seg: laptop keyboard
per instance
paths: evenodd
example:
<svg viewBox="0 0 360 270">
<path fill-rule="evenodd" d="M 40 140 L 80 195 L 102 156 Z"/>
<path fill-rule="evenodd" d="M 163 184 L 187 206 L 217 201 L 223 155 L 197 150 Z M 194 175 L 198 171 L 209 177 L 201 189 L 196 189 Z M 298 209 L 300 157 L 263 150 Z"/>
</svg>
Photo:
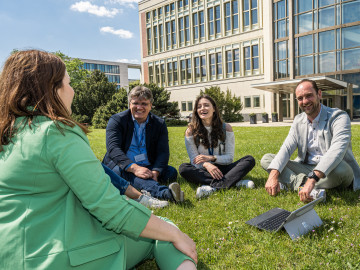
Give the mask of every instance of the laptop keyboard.
<svg viewBox="0 0 360 270">
<path fill-rule="evenodd" d="M 284 211 L 273 216 L 268 219 L 261 222 L 257 225 L 258 228 L 266 230 L 271 231 L 277 230 L 286 219 L 291 213 L 292 212 Z"/>
</svg>

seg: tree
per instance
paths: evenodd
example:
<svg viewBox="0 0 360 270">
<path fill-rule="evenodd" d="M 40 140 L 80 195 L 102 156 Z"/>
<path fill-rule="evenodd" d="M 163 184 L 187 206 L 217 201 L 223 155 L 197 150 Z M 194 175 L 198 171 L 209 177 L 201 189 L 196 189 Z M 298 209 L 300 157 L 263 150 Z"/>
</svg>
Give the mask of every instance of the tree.
<svg viewBox="0 0 360 270">
<path fill-rule="evenodd" d="M 122 88 L 117 93 L 113 95 L 110 101 L 105 105 L 98 108 L 97 109 L 93 117 L 92 122 L 93 126 L 96 128 L 106 128 L 107 124 L 107 123 L 112 115 L 125 110 L 128 108 L 128 101 L 126 89 Z"/>
<path fill-rule="evenodd" d="M 179 115 L 178 103 L 176 102 L 169 102 L 170 96 L 170 92 L 166 91 L 165 88 L 157 86 L 158 85 L 151 83 L 153 84 L 144 84 L 145 87 L 149 88 L 152 92 L 154 100 L 153 105 L 151 112 L 159 116 L 172 117 L 178 117 Z"/>
<path fill-rule="evenodd" d="M 83 63 L 80 59 L 76 58 L 73 59 L 67 56 L 61 52 L 57 50 L 54 54 L 61 58 L 64 62 L 66 66 L 66 68 L 71 80 L 71 85 L 75 91 L 76 93 L 77 88 L 81 83 L 85 81 L 86 78 L 90 76 L 90 72 L 87 70 L 83 68 Z"/>
<path fill-rule="evenodd" d="M 126 89 L 122 88 L 115 94 L 107 104 L 99 107 L 94 114 L 92 119 L 92 123 L 95 128 L 105 128 L 109 119 L 112 115 L 125 110 L 128 108 L 128 99 Z M 179 113 L 178 104 L 177 102 L 169 102 L 170 93 L 166 91 L 163 87 L 159 87 L 154 84 L 144 84 L 145 87 L 149 88 L 152 92 L 154 100 L 153 105 L 151 112 L 159 116 L 172 117 L 177 117 Z M 134 88 L 137 85 L 133 85 Z"/>
<path fill-rule="evenodd" d="M 79 84 L 75 90 L 75 94 L 73 102 L 72 107 L 74 118 L 78 120 L 81 119 L 81 122 L 91 123 L 94 114 L 98 107 L 105 105 L 112 97 L 117 91 L 116 84 L 109 82 L 105 74 L 97 70 L 96 69 L 93 73 L 82 82 Z"/>
<path fill-rule="evenodd" d="M 226 92 L 227 93 L 225 93 L 221 91 L 219 86 L 213 86 L 209 88 L 205 88 L 204 92 L 201 90 L 200 94 L 204 94 L 208 95 L 213 98 L 218 106 L 219 111 L 222 116 L 223 120 L 226 122 L 235 122 L 242 121 L 243 118 L 240 112 L 243 108 L 240 97 L 236 97 L 234 94 L 233 96 L 231 92 L 228 88 Z"/>
</svg>

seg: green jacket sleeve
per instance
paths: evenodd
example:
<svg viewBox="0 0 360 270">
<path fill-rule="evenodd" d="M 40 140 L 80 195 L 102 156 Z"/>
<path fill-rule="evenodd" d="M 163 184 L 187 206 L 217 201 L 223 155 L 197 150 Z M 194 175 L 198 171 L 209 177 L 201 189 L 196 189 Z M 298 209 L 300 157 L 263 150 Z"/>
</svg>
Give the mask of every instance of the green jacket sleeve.
<svg viewBox="0 0 360 270">
<path fill-rule="evenodd" d="M 132 237 L 137 238 L 145 227 L 151 215 L 151 211 L 137 202 L 120 195 L 118 190 L 112 185 L 109 176 L 105 174 L 100 162 L 95 156 L 91 149 L 87 138 L 80 128 L 76 126 L 72 128 L 65 126 L 62 133 L 53 123 L 48 128 L 46 136 L 46 145 L 45 149 L 47 158 L 61 177 L 87 210 L 101 222 L 104 227 L 117 233 L 121 233 Z"/>
</svg>

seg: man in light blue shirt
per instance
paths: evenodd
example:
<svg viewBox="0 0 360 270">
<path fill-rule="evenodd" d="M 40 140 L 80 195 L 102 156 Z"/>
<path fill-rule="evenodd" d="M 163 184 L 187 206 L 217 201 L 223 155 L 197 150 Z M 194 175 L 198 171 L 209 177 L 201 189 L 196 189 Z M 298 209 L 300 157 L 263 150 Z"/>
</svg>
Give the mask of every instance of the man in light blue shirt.
<svg viewBox="0 0 360 270">
<path fill-rule="evenodd" d="M 183 200 L 183 194 L 178 183 L 173 183 L 168 186 L 161 184 L 166 184 L 170 181 L 175 181 L 177 177 L 177 173 L 176 169 L 168 165 L 169 155 L 168 133 L 165 120 L 151 113 L 153 99 L 151 91 L 147 88 L 143 86 L 137 86 L 129 92 L 130 109 L 114 115 L 109 120 L 106 130 L 106 142 L 107 152 L 102 162 L 120 176 L 130 182 L 132 186 L 139 190 L 146 190 L 153 196 L 160 199 L 179 202 Z"/>
</svg>

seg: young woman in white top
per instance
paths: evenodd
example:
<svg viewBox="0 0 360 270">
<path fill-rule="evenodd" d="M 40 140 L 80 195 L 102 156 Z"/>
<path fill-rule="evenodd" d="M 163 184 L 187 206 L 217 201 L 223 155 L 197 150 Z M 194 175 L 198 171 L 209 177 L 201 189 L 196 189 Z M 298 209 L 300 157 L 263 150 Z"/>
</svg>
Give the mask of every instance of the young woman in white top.
<svg viewBox="0 0 360 270">
<path fill-rule="evenodd" d="M 222 120 L 217 106 L 215 102 L 210 96 L 204 95 L 200 95 L 196 100 L 191 121 L 185 133 L 185 144 L 190 159 L 190 163 L 185 163 L 179 166 L 179 172 L 187 181 L 203 185 L 197 189 L 196 196 L 198 198 L 208 195 L 218 189 L 229 188 L 235 186 L 244 186 L 254 188 L 254 183 L 249 180 L 240 180 L 255 166 L 255 161 L 253 157 L 249 155 L 233 162 L 235 146 L 235 140 L 233 131 L 230 124 L 225 124 Z"/>
</svg>

